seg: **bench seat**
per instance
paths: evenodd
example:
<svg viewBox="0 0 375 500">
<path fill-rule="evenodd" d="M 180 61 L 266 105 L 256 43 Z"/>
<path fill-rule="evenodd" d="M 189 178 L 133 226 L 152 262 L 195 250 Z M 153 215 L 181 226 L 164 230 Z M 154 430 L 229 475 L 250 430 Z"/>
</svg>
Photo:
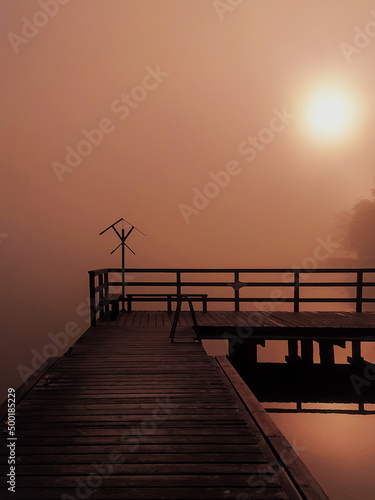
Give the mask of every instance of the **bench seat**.
<svg viewBox="0 0 375 500">
<path fill-rule="evenodd" d="M 121 294 L 109 294 L 102 297 L 101 297 L 99 301 L 100 312 L 101 316 L 103 312 L 103 306 L 107 309 L 110 304 L 111 307 L 111 320 L 115 320 L 117 317 L 119 313 L 119 303 L 121 299 Z"/>
<path fill-rule="evenodd" d="M 163 293 L 143 293 L 136 293 L 132 294 L 126 294 L 127 306 L 127 311 L 132 312 L 132 301 L 147 302 L 147 301 L 154 302 L 158 302 L 164 299 L 167 301 L 167 309 L 170 314 L 172 311 L 172 301 L 177 302 L 179 296 L 185 294 Z M 208 294 L 192 294 L 188 294 L 192 301 L 198 302 L 201 301 L 202 303 L 203 312 L 207 312 L 207 298 Z"/>
</svg>

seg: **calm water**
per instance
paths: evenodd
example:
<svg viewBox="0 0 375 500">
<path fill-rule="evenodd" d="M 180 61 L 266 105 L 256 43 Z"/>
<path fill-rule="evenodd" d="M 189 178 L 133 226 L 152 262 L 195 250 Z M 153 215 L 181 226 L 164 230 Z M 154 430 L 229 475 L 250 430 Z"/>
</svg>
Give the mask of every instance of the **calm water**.
<svg viewBox="0 0 375 500">
<path fill-rule="evenodd" d="M 375 415 L 357 415 L 277 414 L 273 413 L 270 415 L 292 445 L 296 442 L 300 457 L 325 491 L 331 500 L 373 500 L 375 496 L 375 476 L 374 472 L 375 452 Z"/>
<path fill-rule="evenodd" d="M 296 413 L 272 413 L 271 417 L 300 456 L 303 461 L 325 491 L 331 500 L 373 500 L 375 496 L 375 415 L 355 415 Z M 287 343 L 282 341 L 276 342 L 267 341 L 265 348 L 258 347 L 258 362 L 284 363 L 287 352 Z M 225 341 L 203 341 L 208 353 L 214 355 L 227 354 L 227 346 Z M 347 404 L 310 404 L 304 403 L 303 407 L 326 409 L 355 410 L 359 406 Z M 362 344 L 362 354 L 367 361 L 375 364 L 375 343 Z M 335 347 L 335 358 L 337 363 L 347 363 L 346 357 L 351 354 L 350 342 L 346 349 Z M 279 403 L 265 402 L 261 404 L 266 408 L 295 408 L 297 403 Z M 314 342 L 314 363 L 319 361 L 317 349 Z M 375 404 L 366 404 L 364 409 L 375 411 Z M 372 383 L 375 394 L 375 379 Z"/>
<path fill-rule="evenodd" d="M 271 416 L 292 445 L 296 445 L 302 459 L 332 500 L 373 500 L 375 496 L 375 416 L 346 415 L 288 414 L 278 414 L 272 413 Z M 22 381 L 17 368 L 19 362 L 30 368 L 34 351 L 41 352 L 45 344 L 50 342 L 47 332 L 56 333 L 63 330 L 67 321 L 75 321 L 83 331 L 88 327 L 85 317 L 77 313 L 77 305 L 84 302 L 86 296 L 78 294 L 71 299 L 70 307 L 66 306 L 66 315 L 57 315 L 55 310 L 43 311 L 43 316 L 36 310 L 25 319 L 14 310 L 12 325 L 8 329 L 8 338 L 12 340 L 7 346 L 7 354 L 4 358 L 4 374 L 1 382 L 4 389 L 2 400 L 5 399 L 6 386 L 18 387 Z M 266 348 L 258 347 L 258 361 L 263 362 L 283 362 L 287 349 L 286 342 L 266 342 Z M 209 354 L 227 354 L 227 341 L 211 341 Z M 362 353 L 367 360 L 375 364 L 375 351 L 374 344 L 363 345 Z M 335 356 L 338 363 L 346 363 L 346 356 L 351 354 L 350 349 L 335 348 Z M 317 352 L 313 360 L 318 361 Z"/>
</svg>

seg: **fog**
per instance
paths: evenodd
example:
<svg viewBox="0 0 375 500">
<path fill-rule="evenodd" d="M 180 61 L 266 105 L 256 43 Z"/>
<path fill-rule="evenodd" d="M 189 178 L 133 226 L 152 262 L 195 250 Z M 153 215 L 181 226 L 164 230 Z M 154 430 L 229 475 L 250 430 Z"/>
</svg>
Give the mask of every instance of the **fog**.
<svg viewBox="0 0 375 500">
<path fill-rule="evenodd" d="M 61 1 L 48 9 L 43 1 L 2 0 L 0 21 L 1 39 L 1 137 L 2 167 L 0 227 L 2 371 L 1 384 L 2 401 L 8 386 L 18 387 L 22 381 L 20 365 L 31 370 L 32 362 L 57 333 L 72 328 L 71 343 L 87 328 L 88 269 L 120 266 L 120 254 L 109 254 L 119 241 L 109 232 L 99 237 L 99 232 L 122 216 L 148 235 L 132 234 L 131 245 L 137 255 L 127 254 L 128 267 L 297 267 L 314 254 L 317 245 L 336 238 L 336 215 L 350 210 L 362 198 L 372 199 L 374 155 L 374 59 L 375 53 L 373 1 L 350 2 L 318 0 L 313 2 L 257 0 L 238 2 L 203 0 L 101 0 Z M 305 123 L 306 108 L 313 89 L 326 85 L 346 91 L 355 111 L 350 128 L 344 136 L 328 142 L 314 135 Z M 344 257 L 348 248 L 335 245 L 330 258 Z"/>
</svg>

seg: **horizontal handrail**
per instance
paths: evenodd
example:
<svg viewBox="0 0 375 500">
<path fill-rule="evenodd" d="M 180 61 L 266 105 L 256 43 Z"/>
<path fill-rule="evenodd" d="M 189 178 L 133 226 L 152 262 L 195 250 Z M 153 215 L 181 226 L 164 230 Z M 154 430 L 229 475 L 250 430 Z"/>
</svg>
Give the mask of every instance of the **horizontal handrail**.
<svg viewBox="0 0 375 500">
<path fill-rule="evenodd" d="M 268 273 L 294 273 L 294 272 L 311 274 L 322 273 L 355 273 L 360 272 L 375 273 L 375 268 L 325 268 L 317 269 L 295 268 L 292 269 L 288 268 L 206 268 L 208 269 L 200 268 L 130 268 L 125 271 L 128 272 L 157 273 L 174 273 L 178 272 L 183 273 L 232 273 L 236 272 L 245 273 L 257 273 L 261 274 Z M 99 274 L 115 272 L 119 273 L 123 272 L 121 268 L 104 268 L 89 271 L 89 273 Z"/>
<path fill-rule="evenodd" d="M 363 288 L 375 287 L 375 281 L 364 281 L 364 275 L 369 274 L 375 274 L 375 268 L 335 268 L 313 269 L 263 268 L 221 268 L 133 268 L 126 270 L 125 279 L 126 287 L 131 289 L 132 301 L 147 302 L 147 294 L 138 294 L 144 297 L 138 297 L 134 287 L 148 288 L 147 293 L 151 296 L 156 293 L 155 287 L 160 290 L 162 295 L 166 287 L 173 288 L 173 292 L 167 291 L 171 301 L 176 302 L 177 296 L 188 294 L 187 287 L 232 288 L 232 293 L 226 297 L 208 296 L 206 302 L 217 303 L 234 303 L 234 310 L 239 312 L 241 303 L 260 302 L 277 302 L 294 303 L 293 312 L 299 312 L 300 303 L 356 303 L 356 312 L 362 312 L 363 303 L 375 303 L 375 298 L 363 297 Z M 100 301 L 103 295 L 108 295 L 110 287 L 118 287 L 123 285 L 122 279 L 113 279 L 112 274 L 122 274 L 122 268 L 106 268 L 89 271 L 90 283 L 90 294 L 91 324 L 95 326 L 97 313 L 102 312 Z M 326 288 L 341 287 L 355 289 L 355 297 L 300 297 L 300 288 Z M 241 293 L 242 288 L 290 288 L 293 296 L 253 297 L 244 297 Z M 320 275 L 337 274 L 353 275 L 353 281 L 336 281 L 315 281 L 305 282 L 306 274 L 316 276 Z M 261 280 L 256 276 L 254 281 L 249 281 L 249 276 L 243 276 L 245 281 L 241 281 L 241 275 L 256 275 L 265 274 L 282 274 L 282 280 Z M 216 275 L 219 279 L 224 273 L 232 276 L 227 280 L 213 281 L 206 276 L 201 278 L 197 277 L 195 281 L 191 279 L 191 274 Z M 151 274 L 173 274 L 173 280 L 169 275 L 164 279 L 151 279 Z M 132 274 L 142 274 L 146 277 L 145 281 L 134 280 Z"/>
<path fill-rule="evenodd" d="M 323 282 L 299 283 L 299 287 L 340 287 L 338 286 L 346 287 L 357 286 L 357 282 L 353 281 L 354 282 L 329 282 L 331 283 Z M 245 286 L 249 288 L 252 287 L 290 287 L 294 282 L 285 282 L 281 283 L 277 282 L 241 282 L 241 287 Z M 167 287 L 176 286 L 176 282 L 170 282 L 141 281 L 137 282 L 133 281 L 131 282 L 125 282 L 129 285 L 134 286 L 163 286 Z M 183 286 L 208 286 L 227 287 L 231 285 L 227 282 L 183 282 Z M 122 282 L 120 281 L 110 281 L 103 285 L 97 286 L 94 290 L 99 291 L 107 286 L 121 286 Z M 362 286 L 375 286 L 375 282 L 364 282 Z M 132 294 L 136 296 L 136 293 Z"/>
</svg>

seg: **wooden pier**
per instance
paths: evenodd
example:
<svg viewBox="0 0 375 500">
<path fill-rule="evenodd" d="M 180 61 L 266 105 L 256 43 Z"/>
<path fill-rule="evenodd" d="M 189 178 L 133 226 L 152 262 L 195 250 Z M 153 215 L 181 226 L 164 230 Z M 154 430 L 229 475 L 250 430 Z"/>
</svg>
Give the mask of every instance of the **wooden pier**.
<svg viewBox="0 0 375 500">
<path fill-rule="evenodd" d="M 156 317 L 165 318 L 165 314 L 144 313 L 149 326 L 141 326 L 143 315 L 133 314 L 120 316 L 126 322 L 131 319 L 140 323 L 124 326 L 99 326 L 89 328 L 74 345 L 72 352 L 55 361 L 48 370 L 48 378 L 43 371 L 34 378 L 35 386 L 19 391 L 16 419 L 17 439 L 16 494 L 8 493 L 2 484 L 1 498 L 13 498 L 29 500 L 87 498 L 99 500 L 120 499 L 323 499 L 327 497 L 225 357 L 216 359 L 208 356 L 200 343 L 192 341 L 192 327 L 180 327 L 174 343 L 170 343 L 170 326 L 149 325 Z M 6 471 L 6 438 L 4 434 L 1 440 L 1 470 L 3 478 Z"/>
<path fill-rule="evenodd" d="M 328 499 L 324 492 L 234 368 L 232 364 L 256 362 L 256 347 L 268 340 L 288 340 L 288 366 L 312 364 L 312 342 L 319 341 L 322 368 L 334 365 L 333 347 L 352 341 L 352 355 L 349 360 L 353 367 L 361 366 L 361 342 L 374 341 L 375 313 L 363 312 L 364 306 L 375 301 L 366 291 L 375 286 L 371 279 L 375 274 L 375 269 L 321 270 L 322 281 L 303 282 L 304 270 L 258 270 L 134 269 L 130 273 L 144 273 L 144 277 L 125 284 L 123 269 L 103 269 L 90 272 L 90 306 L 91 326 L 63 357 L 50 360 L 17 391 L 16 432 L 16 493 L 10 493 L 1 485 L 1 497 L 32 500 L 113 499 L 187 500 L 222 499 L 300 499 L 311 500 Z M 354 304 L 355 312 L 300 312 L 300 305 L 306 302 L 346 302 Z M 307 286 L 319 288 L 346 286 L 352 291 L 345 297 L 314 298 L 301 296 L 300 291 Z M 209 357 L 197 339 L 227 339 L 231 357 Z M 0 461 L 1 473 L 4 478 L 9 469 L 7 462 L 6 405 L 0 408 L 3 427 Z M 291 302 L 294 311 L 276 311 L 275 307 L 256 311 L 240 311 L 241 304 Z M 174 316 L 172 306 L 190 293 L 192 311 L 181 311 L 176 318 L 176 330 L 171 332 Z M 240 290 L 283 287 L 286 294 L 245 296 Z M 138 310 L 136 302 L 165 302 L 168 311 Z M 249 277 L 260 273 L 274 275 L 282 273 L 282 280 L 257 281 Z M 207 293 L 210 287 L 227 288 L 233 295 L 226 296 Z M 231 303 L 235 311 L 209 310 L 212 304 Z M 329 274 L 344 274 L 344 281 L 331 281 Z M 209 279 L 197 281 L 194 275 L 208 273 Z M 174 276 L 174 280 L 159 278 L 162 273 Z M 219 282 L 214 276 L 221 273 L 226 276 Z M 126 296 L 115 293 L 119 286 L 125 292 Z M 115 278 L 122 270 L 122 281 Z M 297 354 L 301 341 L 301 357 Z"/>
</svg>

